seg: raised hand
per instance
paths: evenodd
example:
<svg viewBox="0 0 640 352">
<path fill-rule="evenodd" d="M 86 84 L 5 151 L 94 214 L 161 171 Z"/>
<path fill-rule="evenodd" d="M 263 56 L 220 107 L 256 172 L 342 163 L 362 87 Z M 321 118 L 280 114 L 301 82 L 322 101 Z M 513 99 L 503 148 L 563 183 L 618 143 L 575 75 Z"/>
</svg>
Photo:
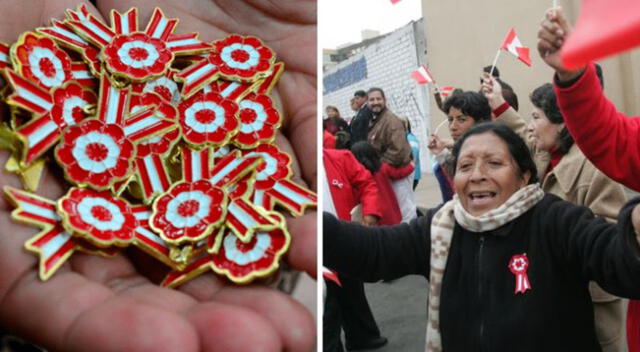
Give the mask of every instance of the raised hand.
<svg viewBox="0 0 640 352">
<path fill-rule="evenodd" d="M 2 197 L 0 204 L 0 324 L 14 333 L 53 351 L 247 351 L 303 351 L 312 349 L 315 341 L 315 325 L 309 312 L 287 295 L 259 285 L 235 286 L 206 273 L 176 290 L 161 288 L 155 284 L 162 273 L 149 267 L 134 250 L 110 259 L 77 253 L 46 283 L 38 279 L 37 258 L 23 250 L 23 243 L 37 232 L 30 227 L 14 223 L 9 216 L 11 208 Z M 260 36 L 287 66 L 273 95 L 279 97 L 285 122 L 282 135 L 275 142 L 294 157 L 293 171 L 315 190 L 316 164 L 316 48 L 315 1 L 207 1 L 197 0 L 148 2 L 112 0 L 97 2 L 97 9 L 89 4 L 90 11 L 106 20 L 112 8 L 123 11 L 135 5 L 140 9 L 141 23 L 146 23 L 154 6 L 160 6 L 168 16 L 180 18 L 180 32 L 199 31 L 203 40 L 219 39 L 230 33 Z M 0 23 L 0 40 L 13 43 L 21 32 L 47 25 L 50 18 L 62 18 L 65 8 L 76 9 L 77 1 L 4 0 L 0 4 L 0 12 L 6 17 Z M 293 267 L 315 276 L 316 257 L 315 212 L 288 221 L 292 239 L 288 260 Z M 58 174 L 50 171 L 45 174 L 41 194 L 54 199 L 64 193 Z M 20 187 L 13 176 L 1 174 L 0 184 Z M 0 165 L 4 165 L 8 153 L 3 152 Z"/>
<path fill-rule="evenodd" d="M 558 76 L 561 81 L 568 81 L 580 75 L 583 69 L 569 70 L 564 67 L 560 55 L 560 50 L 571 31 L 571 27 L 564 16 L 561 7 L 546 10 L 538 35 L 538 51 L 543 61 L 556 70 Z"/>
<path fill-rule="evenodd" d="M 487 73 L 483 73 L 482 78 L 481 91 L 486 98 L 488 99 L 490 107 L 493 109 L 500 107 L 505 101 L 502 94 L 502 89 L 501 85 L 495 78 L 491 76 Z"/>
</svg>

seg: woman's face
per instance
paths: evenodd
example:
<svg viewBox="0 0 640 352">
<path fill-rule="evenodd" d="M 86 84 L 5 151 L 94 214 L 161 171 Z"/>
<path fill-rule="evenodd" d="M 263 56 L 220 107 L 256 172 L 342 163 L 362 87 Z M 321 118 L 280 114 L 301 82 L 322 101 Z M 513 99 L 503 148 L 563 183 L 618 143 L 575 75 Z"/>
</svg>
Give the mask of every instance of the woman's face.
<svg viewBox="0 0 640 352">
<path fill-rule="evenodd" d="M 449 124 L 450 134 L 455 143 L 461 136 L 475 124 L 475 120 L 471 117 L 463 114 L 461 110 L 454 107 L 450 107 L 448 114 L 448 120 Z"/>
<path fill-rule="evenodd" d="M 337 110 L 331 108 L 327 108 L 326 110 L 328 118 L 334 118 L 339 117 L 339 114 Z"/>
<path fill-rule="evenodd" d="M 532 114 L 532 120 L 529 127 L 535 140 L 536 146 L 539 150 L 549 151 L 557 147 L 558 143 L 558 137 L 560 132 L 564 127 L 564 123 L 556 124 L 551 123 L 551 122 L 546 115 L 543 110 L 534 106 Z"/>
<path fill-rule="evenodd" d="M 485 132 L 467 138 L 461 148 L 457 162 L 454 183 L 457 194 L 464 209 L 472 215 L 479 216 L 503 204 L 518 190 L 527 185 L 530 177 L 529 171 L 520 177 L 518 167 L 510 153 L 506 143 L 492 132 Z"/>
</svg>

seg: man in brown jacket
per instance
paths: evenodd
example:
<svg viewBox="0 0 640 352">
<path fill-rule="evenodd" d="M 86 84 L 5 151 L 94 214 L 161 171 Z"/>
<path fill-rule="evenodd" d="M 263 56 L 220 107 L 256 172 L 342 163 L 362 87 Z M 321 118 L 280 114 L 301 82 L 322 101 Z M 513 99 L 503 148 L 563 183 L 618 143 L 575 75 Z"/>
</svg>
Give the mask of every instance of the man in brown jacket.
<svg viewBox="0 0 640 352">
<path fill-rule="evenodd" d="M 399 167 L 411 162 L 411 148 L 407 140 L 404 126 L 401 120 L 392 112 L 386 106 L 386 99 L 382 88 L 371 88 L 368 92 L 368 105 L 373 114 L 373 116 L 369 126 L 368 141 L 381 157 L 382 161 L 390 164 L 395 167 Z"/>
<path fill-rule="evenodd" d="M 382 162 L 389 164 L 394 167 L 401 167 L 406 165 L 411 162 L 412 158 L 411 148 L 406 136 L 406 130 L 403 122 L 392 112 L 386 106 L 386 100 L 383 90 L 379 88 L 371 88 L 368 92 L 368 105 L 373 115 L 369 127 L 368 142 L 376 151 L 380 157 Z M 402 221 L 407 223 L 416 217 L 416 206 L 413 191 L 413 175 L 411 174 L 404 178 L 396 180 L 390 180 L 402 214 Z"/>
</svg>

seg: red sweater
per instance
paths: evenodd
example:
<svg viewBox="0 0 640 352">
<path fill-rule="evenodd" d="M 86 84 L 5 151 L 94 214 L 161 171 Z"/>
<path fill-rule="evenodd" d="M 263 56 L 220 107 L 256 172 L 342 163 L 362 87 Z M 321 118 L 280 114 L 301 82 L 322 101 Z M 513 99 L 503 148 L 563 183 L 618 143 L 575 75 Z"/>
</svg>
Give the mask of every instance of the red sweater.
<svg viewBox="0 0 640 352">
<path fill-rule="evenodd" d="M 616 107 L 607 99 L 603 93 L 596 74 L 594 65 L 590 64 L 580 78 L 569 87 L 563 88 L 556 85 L 555 89 L 558 103 L 569 131 L 585 156 L 600 170 L 610 178 L 640 192 L 640 135 L 640 117 L 629 118 L 625 115 L 617 111 Z"/>
<path fill-rule="evenodd" d="M 381 201 L 376 183 L 369 171 L 360 164 L 351 152 L 345 150 L 323 149 L 323 161 L 330 193 L 339 219 L 350 221 L 351 217 L 350 212 L 357 205 L 362 203 L 362 216 L 374 215 L 381 219 L 382 213 L 380 207 Z"/>
<path fill-rule="evenodd" d="M 394 191 L 390 181 L 393 180 L 403 178 L 413 173 L 414 168 L 411 162 L 402 167 L 396 168 L 387 163 L 383 162 L 381 168 L 373 175 L 379 189 L 381 202 L 380 207 L 383 214 L 379 221 L 378 225 L 394 225 L 399 224 L 402 220 L 402 214 Z"/>
<path fill-rule="evenodd" d="M 630 118 L 617 111 L 616 107 L 605 97 L 595 72 L 595 66 L 591 63 L 580 78 L 568 87 L 555 86 L 558 103 L 569 131 L 585 156 L 600 170 L 610 178 L 640 192 L 640 133 L 640 117 Z M 629 352 L 640 352 L 640 300 L 630 300 L 628 308 L 627 323 L 627 337 Z"/>
</svg>

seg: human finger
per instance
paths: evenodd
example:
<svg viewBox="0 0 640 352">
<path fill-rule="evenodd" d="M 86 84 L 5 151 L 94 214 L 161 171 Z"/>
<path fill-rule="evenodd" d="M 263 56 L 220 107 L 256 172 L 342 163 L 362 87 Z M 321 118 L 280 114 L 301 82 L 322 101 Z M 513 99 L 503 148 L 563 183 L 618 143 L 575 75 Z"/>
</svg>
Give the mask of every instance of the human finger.
<svg viewBox="0 0 640 352">
<path fill-rule="evenodd" d="M 265 317 L 246 308 L 217 302 L 206 302 L 195 306 L 185 314 L 186 319 L 195 327 L 199 337 L 201 351 L 210 352 L 243 352 L 249 350 L 258 350 L 268 352 L 282 351 L 282 344 L 278 333 L 273 326 Z"/>
<path fill-rule="evenodd" d="M 270 322 L 278 333 L 282 342 L 284 350 L 289 351 L 307 351 L 311 350 L 315 342 L 315 326 L 313 318 L 307 309 L 298 302 L 286 295 L 278 291 L 264 287 L 237 287 L 227 286 L 214 295 L 213 299 L 217 302 L 230 304 L 247 308 L 259 314 Z"/>
</svg>

